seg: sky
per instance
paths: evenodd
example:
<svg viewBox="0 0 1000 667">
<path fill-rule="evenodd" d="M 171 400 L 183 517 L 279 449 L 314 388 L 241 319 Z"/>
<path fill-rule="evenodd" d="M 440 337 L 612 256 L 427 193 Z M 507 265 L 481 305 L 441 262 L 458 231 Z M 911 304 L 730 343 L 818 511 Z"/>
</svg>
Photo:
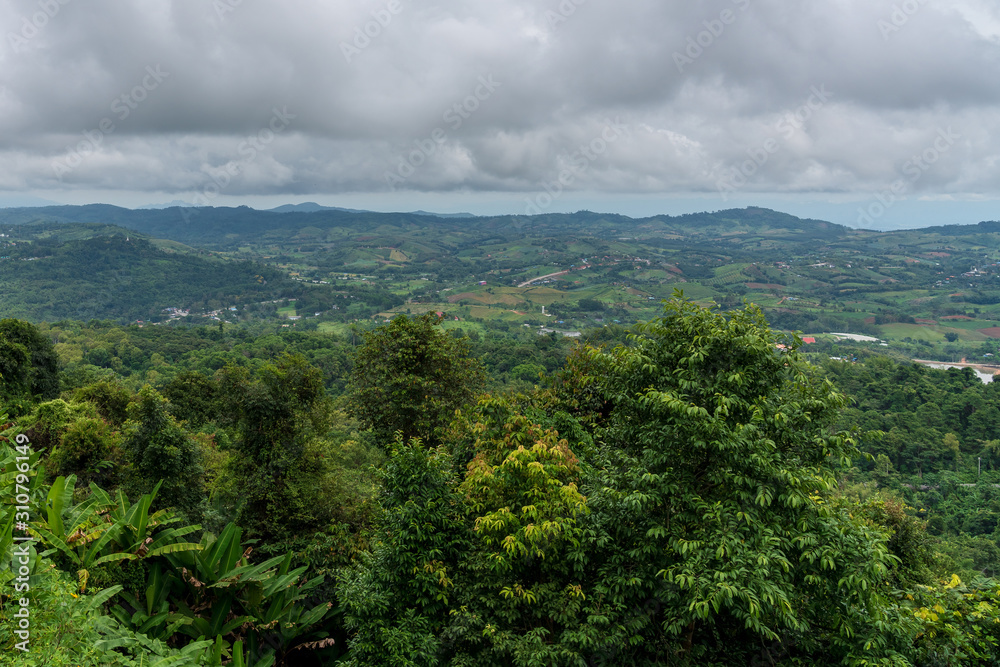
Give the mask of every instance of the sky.
<svg viewBox="0 0 1000 667">
<path fill-rule="evenodd" d="M 483 2 L 388 0 L 281 0 L 0 0 L 0 206 L 100 202 L 132 207 L 169 203 L 266 208 L 305 201 L 352 208 L 523 215 L 584 209 L 638 216 L 761 206 L 857 227 L 888 229 L 1000 219 L 1000 6 L 993 0 L 703 0 L 494 0 Z"/>
</svg>

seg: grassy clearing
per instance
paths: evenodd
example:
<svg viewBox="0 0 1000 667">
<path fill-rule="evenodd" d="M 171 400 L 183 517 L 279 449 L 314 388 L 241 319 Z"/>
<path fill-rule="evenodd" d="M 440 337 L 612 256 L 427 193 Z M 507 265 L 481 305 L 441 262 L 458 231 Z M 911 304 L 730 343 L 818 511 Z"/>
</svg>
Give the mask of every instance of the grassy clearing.
<svg viewBox="0 0 1000 667">
<path fill-rule="evenodd" d="M 503 291 L 499 288 L 494 288 L 490 291 L 480 288 L 469 288 L 471 289 L 459 291 L 458 289 L 447 292 L 447 297 L 450 303 L 457 303 L 467 301 L 482 305 L 500 305 L 511 307 L 524 303 L 524 299 L 520 298 L 518 294 L 508 291 Z"/>
<path fill-rule="evenodd" d="M 151 239 L 150 242 L 156 247 L 167 252 L 177 252 L 193 254 L 199 254 L 198 250 L 192 247 L 182 243 L 174 241 L 162 239 Z M 244 248 L 240 248 L 240 252 L 244 252 Z"/>
<path fill-rule="evenodd" d="M 980 329 L 996 327 L 1000 326 L 1000 322 L 988 320 L 944 320 L 938 319 L 939 325 L 945 325 L 951 328 L 957 329 L 974 331 Z"/>
<path fill-rule="evenodd" d="M 684 297 L 696 300 L 706 300 L 718 298 L 719 292 L 707 286 L 695 283 L 684 283 L 678 287 L 683 293 Z"/>
<path fill-rule="evenodd" d="M 955 333 L 960 341 L 977 342 L 986 340 L 989 338 L 973 330 L 956 328 L 948 326 L 894 323 L 880 326 L 884 338 L 890 339 L 902 339 L 908 337 L 914 340 L 924 340 L 930 342 L 945 342 L 947 333 Z"/>
<path fill-rule="evenodd" d="M 351 334 L 350 325 L 346 323 L 334 322 L 320 322 L 317 326 L 317 330 L 323 333 L 332 334 L 340 336 L 350 336 Z"/>
<path fill-rule="evenodd" d="M 550 305 L 558 301 L 566 300 L 568 296 L 565 292 L 547 287 L 529 287 L 522 290 L 522 295 L 523 299 L 532 303 L 540 305 Z"/>
</svg>

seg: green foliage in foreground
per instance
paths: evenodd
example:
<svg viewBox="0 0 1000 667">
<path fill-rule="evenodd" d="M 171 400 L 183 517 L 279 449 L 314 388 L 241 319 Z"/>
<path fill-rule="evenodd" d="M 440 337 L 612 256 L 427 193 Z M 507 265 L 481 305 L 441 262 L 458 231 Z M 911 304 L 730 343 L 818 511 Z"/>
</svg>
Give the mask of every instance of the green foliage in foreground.
<svg viewBox="0 0 1000 667">
<path fill-rule="evenodd" d="M 589 352 L 588 374 L 567 386 L 593 387 L 602 401 L 602 414 L 573 412 L 581 397 L 545 391 L 522 399 L 483 399 L 446 446 L 428 448 L 418 441 L 396 443 L 387 471 L 384 519 L 371 559 L 343 575 L 340 590 L 354 634 L 352 664 L 434 665 L 741 664 L 776 658 L 783 664 L 905 664 L 908 626 L 885 597 L 887 576 L 896 563 L 887 548 L 887 532 L 831 502 L 836 472 L 857 450 L 849 434 L 829 429 L 845 400 L 829 383 L 816 379 L 795 352 L 780 353 L 761 313 L 754 307 L 725 316 L 677 299 L 667 305 L 665 316 L 644 326 L 628 347 Z"/>
<path fill-rule="evenodd" d="M 27 667 L 37 665 L 209 665 L 238 664 L 268 667 L 303 643 L 331 610 L 329 602 L 303 606 L 310 591 L 322 583 L 322 575 L 303 580 L 307 566 L 292 567 L 291 552 L 253 564 L 247 559 L 252 550 L 241 542 L 241 529 L 231 524 L 217 536 L 205 532 L 199 543 L 186 542 L 184 537 L 201 529 L 196 525 L 181 525 L 171 509 L 150 510 L 160 484 L 133 505 L 119 488 L 113 497 L 93 483 L 80 502 L 74 502 L 75 477 L 58 477 L 50 487 L 41 483 L 39 452 L 31 451 L 28 439 L 10 429 L 0 439 L 0 463 L 4 487 L 19 484 L 27 513 L 6 496 L 0 508 L 0 584 L 0 630 L 5 631 L 0 649 L 5 655 L 4 663 Z M 16 542 L 10 538 L 15 521 L 31 521 L 29 532 L 38 542 Z M 28 610 L 27 637 L 20 637 L 13 631 L 22 629 L 23 608 Z M 325 632 L 310 637 L 325 646 Z"/>
<path fill-rule="evenodd" d="M 565 368 L 532 387 L 531 356 L 509 355 L 521 394 L 443 396 L 470 377 L 465 348 L 420 319 L 394 321 L 362 354 L 383 364 L 377 371 L 404 390 L 378 405 L 386 424 L 424 419 L 411 433 L 363 432 L 330 400 L 321 371 L 283 344 L 318 342 L 307 335 L 257 341 L 254 358 L 186 375 L 159 358 L 163 392 L 110 378 L 78 385 L 55 401 L 17 403 L 18 423 L 37 447 L 22 469 L 13 442 L 0 440 L 0 485 L 28 487 L 32 532 L 42 543 L 29 559 L 38 631 L 28 656 L 0 643 L 6 665 L 321 665 L 339 658 L 353 665 L 990 665 L 1000 661 L 1000 588 L 974 575 L 1000 562 L 989 528 L 997 494 L 988 483 L 963 488 L 973 454 L 993 452 L 993 441 L 969 445 L 988 431 L 996 408 L 968 375 L 900 370 L 891 364 L 838 367 L 836 375 L 861 397 L 853 405 L 799 355 L 795 338 L 774 334 L 755 306 L 723 314 L 677 298 L 618 348 L 578 348 Z M 856 431 L 877 424 L 878 400 L 890 401 L 892 423 L 917 437 L 928 488 L 899 485 L 906 438 Z M 12 498 L 0 503 L 0 631 L 11 637 L 19 604 L 11 592 Z M 936 498 L 928 514 L 910 508 L 899 496 Z M 920 433 L 920 415 L 933 417 L 934 432 Z M 934 534 L 976 526 L 975 535 Z M 879 456 L 859 458 L 858 441 Z M 190 522 L 197 512 L 209 530 Z M 537 336 L 525 348 L 550 342 Z"/>
</svg>

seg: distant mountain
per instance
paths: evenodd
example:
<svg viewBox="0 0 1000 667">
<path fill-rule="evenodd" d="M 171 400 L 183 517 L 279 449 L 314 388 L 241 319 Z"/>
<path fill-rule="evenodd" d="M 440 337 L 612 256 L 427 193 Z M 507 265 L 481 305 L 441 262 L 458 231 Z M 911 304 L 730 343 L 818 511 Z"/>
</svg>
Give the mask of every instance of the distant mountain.
<svg viewBox="0 0 1000 667">
<path fill-rule="evenodd" d="M 349 237 L 368 247 L 396 247 L 408 239 L 440 255 L 450 255 L 460 247 L 492 242 L 509 242 L 519 238 L 573 235 L 583 235 L 606 240 L 641 239 L 660 247 L 680 241 L 716 244 L 748 249 L 771 247 L 776 243 L 809 244 L 847 239 L 855 231 L 831 222 L 804 219 L 763 208 L 734 209 L 677 216 L 662 215 L 638 219 L 622 215 L 580 211 L 569 214 L 555 213 L 532 216 L 513 215 L 466 217 L 454 214 L 444 216 L 424 213 L 388 213 L 346 210 L 306 203 L 284 208 L 285 213 L 241 207 L 181 207 L 135 210 L 103 204 L 0 209 L 0 225 L 34 225 L 48 223 L 97 223 L 127 228 L 153 238 L 165 239 L 213 250 L 231 251 L 259 243 L 305 245 L 344 243 Z M 314 211 L 292 210 L 296 208 L 320 207 Z"/>
<path fill-rule="evenodd" d="M 167 306 L 216 309 L 219 305 L 297 298 L 303 312 L 338 312 L 337 317 L 356 319 L 383 312 L 409 298 L 415 303 L 436 304 L 436 297 L 477 308 L 475 317 L 489 316 L 494 297 L 468 293 L 468 286 L 516 286 L 539 277 L 585 270 L 564 284 L 563 306 L 582 298 L 614 300 L 620 320 L 653 316 L 657 302 L 680 284 L 693 296 L 737 303 L 744 296 L 762 301 L 773 325 L 786 329 L 889 333 L 876 327 L 907 323 L 899 317 L 979 316 L 985 306 L 998 306 L 988 322 L 1000 322 L 1000 288 L 992 269 L 981 271 L 996 258 L 1000 222 L 880 233 L 755 207 L 641 218 L 588 211 L 521 216 L 444 217 L 422 213 L 385 213 L 320 207 L 314 211 L 267 212 L 246 207 L 176 207 L 136 210 L 104 205 L 0 209 L 0 314 L 43 319 L 105 317 L 152 320 Z M 937 290 L 933 308 L 910 309 L 916 290 Z M 961 281 L 965 294 L 947 279 L 967 272 L 976 265 L 981 272 Z M 572 319 L 582 312 L 573 305 L 558 313 Z M 238 264 L 236 260 L 255 259 L 271 268 Z"/>
<path fill-rule="evenodd" d="M 267 209 L 268 212 L 279 213 L 310 213 L 322 211 L 338 211 L 356 213 L 365 213 L 370 212 L 365 210 L 335 207 L 322 206 L 314 202 L 306 202 L 298 204 L 287 204 L 271 209 Z"/>
<path fill-rule="evenodd" d="M 444 218 L 471 218 L 478 217 L 473 214 L 464 212 L 443 214 L 439 213 L 427 212 L 422 210 L 418 210 L 411 213 L 414 215 L 420 215 Z"/>
<path fill-rule="evenodd" d="M 302 289 L 280 271 L 252 262 L 221 261 L 212 257 L 165 250 L 125 229 L 102 225 L 45 225 L 34 227 L 31 241 L 4 248 L 0 261 L 0 316 L 53 321 L 66 318 L 82 320 L 111 318 L 120 321 L 160 319 L 167 307 L 210 309 L 281 298 Z"/>
<path fill-rule="evenodd" d="M 279 213 L 312 213 L 324 211 L 336 211 L 354 213 L 376 213 L 369 210 L 356 209 L 339 207 L 332 207 L 320 205 L 314 202 L 306 202 L 298 204 L 288 204 L 267 210 L 268 212 Z M 419 210 L 409 213 L 409 215 L 416 215 L 429 216 L 443 218 L 472 218 L 477 216 L 470 213 L 463 212 L 455 213 L 437 213 Z"/>
<path fill-rule="evenodd" d="M 181 200 L 172 200 L 171 202 L 164 204 L 152 204 L 139 207 L 137 210 L 162 209 L 174 207 L 190 207 L 195 205 Z"/>
</svg>

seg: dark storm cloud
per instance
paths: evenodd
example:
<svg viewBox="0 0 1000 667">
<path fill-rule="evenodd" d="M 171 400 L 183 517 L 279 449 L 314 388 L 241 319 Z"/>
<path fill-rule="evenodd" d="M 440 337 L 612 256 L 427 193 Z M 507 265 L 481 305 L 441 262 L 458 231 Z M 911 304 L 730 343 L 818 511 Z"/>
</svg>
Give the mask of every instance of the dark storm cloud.
<svg viewBox="0 0 1000 667">
<path fill-rule="evenodd" d="M 539 192 L 544 185 L 607 192 L 876 192 L 900 177 L 908 161 L 930 149 L 941 130 L 957 137 L 909 187 L 912 193 L 997 195 L 1000 86 L 998 12 L 992 5 L 974 0 L 946 4 L 922 2 L 727 0 L 696 2 L 561 0 L 417 3 L 410 0 L 374 0 L 340 3 L 301 0 L 273 3 L 233 0 L 0 0 L 0 190 L 107 189 L 202 194 L 327 193 L 397 189 Z M 612 141 L 600 140 L 610 126 L 628 128 Z M 272 127 L 276 115 L 285 120 L 279 132 Z"/>
</svg>

